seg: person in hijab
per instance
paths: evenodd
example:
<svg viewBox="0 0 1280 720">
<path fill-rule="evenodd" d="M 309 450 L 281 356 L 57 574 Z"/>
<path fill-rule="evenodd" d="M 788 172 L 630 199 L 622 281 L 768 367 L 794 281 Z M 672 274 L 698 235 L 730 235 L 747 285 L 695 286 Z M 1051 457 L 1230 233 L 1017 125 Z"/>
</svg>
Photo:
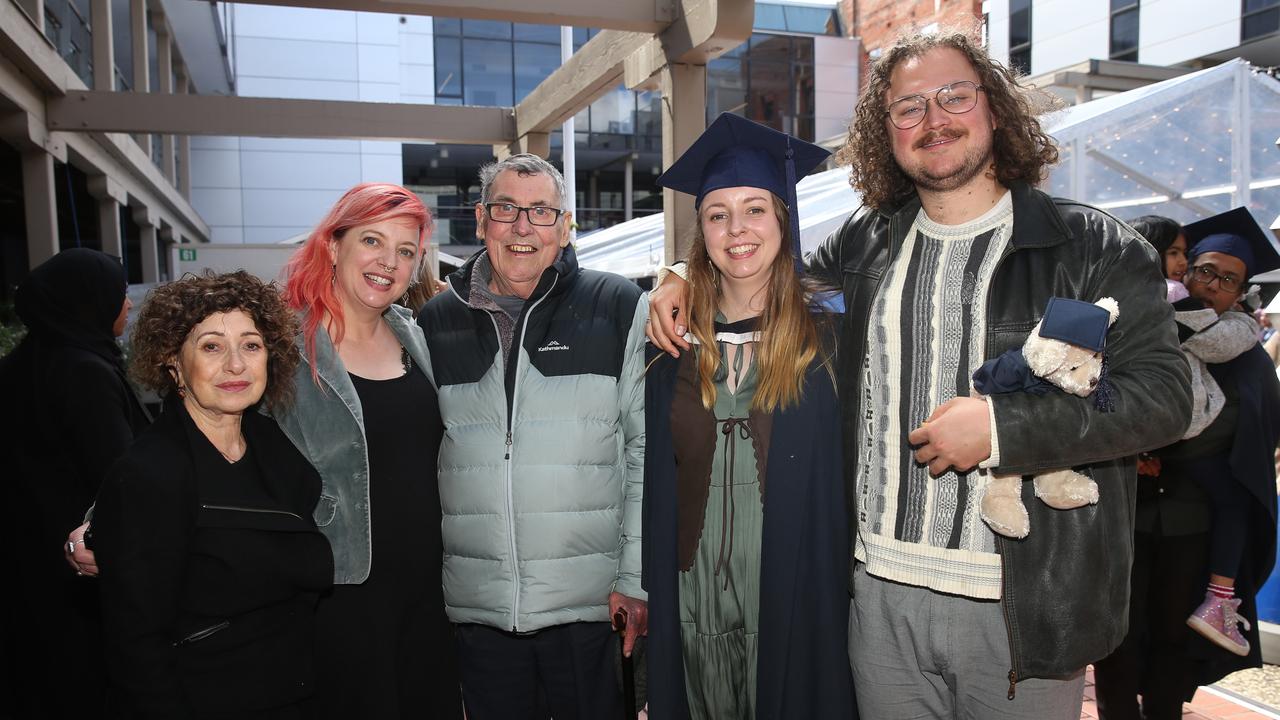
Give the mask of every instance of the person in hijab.
<svg viewBox="0 0 1280 720">
<path fill-rule="evenodd" d="M 828 157 L 823 149 L 728 113 L 721 115 L 658 181 L 660 185 L 696 196 L 698 217 L 688 257 L 689 323 L 695 350 L 676 359 L 651 347 L 652 364 L 646 378 L 645 583 L 650 605 L 648 664 L 649 712 L 653 718 L 763 719 L 811 717 L 838 720 L 855 716 L 852 680 L 846 653 L 848 558 L 848 526 L 842 470 L 841 425 L 833 371 L 834 330 L 798 268 L 799 240 L 794 183 Z"/>
<path fill-rule="evenodd" d="M 17 290 L 14 308 L 28 330 L 20 345 L 0 362 L 0 392 L 10 418 L 4 444 L 4 490 L 9 513 L 0 527 L 0 546 L 9 581 L 0 601 L 0 674 L 12 689 L 0 695 L 0 717 L 79 717 L 100 710 L 105 686 L 96 583 L 79 578 L 64 565 L 60 553 L 69 529 L 79 525 L 86 508 L 91 505 L 106 471 L 150 420 L 126 380 L 122 351 L 116 340 L 123 332 L 130 304 L 126 294 L 126 274 L 119 260 L 92 249 L 66 249 L 33 270 Z"/>
</svg>

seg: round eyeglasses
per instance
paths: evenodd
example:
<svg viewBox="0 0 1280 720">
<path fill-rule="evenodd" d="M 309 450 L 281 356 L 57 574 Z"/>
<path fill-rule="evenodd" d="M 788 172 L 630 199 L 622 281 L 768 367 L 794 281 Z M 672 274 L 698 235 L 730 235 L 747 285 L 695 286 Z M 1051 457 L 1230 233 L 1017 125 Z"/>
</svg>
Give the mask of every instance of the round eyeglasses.
<svg viewBox="0 0 1280 720">
<path fill-rule="evenodd" d="M 1221 290 L 1228 293 L 1234 293 L 1240 291 L 1243 281 L 1232 275 L 1221 275 L 1212 266 L 1204 265 L 1191 267 L 1190 273 L 1192 280 L 1208 286 L 1216 279 Z"/>
<path fill-rule="evenodd" d="M 885 113 L 896 128 L 904 130 L 914 128 L 923 122 L 927 114 L 927 105 L 931 100 L 940 108 L 951 114 L 961 114 L 969 112 L 976 106 L 978 94 L 984 87 L 972 81 L 964 80 L 948 84 L 934 90 L 901 98 L 891 103 Z"/>
<path fill-rule="evenodd" d="M 563 211 L 556 208 L 540 206 L 525 207 L 503 202 L 485 203 L 486 213 L 491 220 L 502 223 L 515 223 L 521 212 L 525 213 L 530 224 L 537 226 L 550 226 L 555 225 Z"/>
</svg>

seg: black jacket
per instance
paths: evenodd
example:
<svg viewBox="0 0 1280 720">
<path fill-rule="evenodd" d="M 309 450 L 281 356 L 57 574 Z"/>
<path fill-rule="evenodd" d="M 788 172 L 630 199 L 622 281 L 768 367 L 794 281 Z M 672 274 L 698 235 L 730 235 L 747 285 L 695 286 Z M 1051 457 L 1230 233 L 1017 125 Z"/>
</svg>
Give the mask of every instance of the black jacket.
<svg viewBox="0 0 1280 720">
<path fill-rule="evenodd" d="M 112 468 L 99 494 L 91 529 L 93 546 L 100 566 L 105 648 L 111 682 L 110 710 L 117 717 L 188 718 L 207 713 L 234 713 L 289 705 L 310 696 L 314 637 L 313 615 L 318 593 L 332 583 L 332 553 L 311 518 L 320 490 L 319 476 L 271 420 L 251 409 L 244 413 L 242 429 L 261 482 L 261 488 L 230 487 L 218 465 L 225 462 L 194 423 L 180 401 L 171 396 L 159 418 Z"/>
<path fill-rule="evenodd" d="M 1035 498 L 1030 483 L 1024 483 L 1023 498 L 1030 516 L 1031 534 L 1023 540 L 998 539 L 1003 569 L 1003 604 L 1013 660 L 1010 679 L 1065 675 L 1109 654 L 1126 633 L 1135 499 L 1135 454 L 1176 441 L 1190 421 L 1189 371 L 1178 347 L 1172 313 L 1151 247 L 1123 223 L 1093 207 L 1050 197 L 1026 185 L 1013 186 L 1013 230 L 1010 244 L 995 269 L 987 300 L 987 359 L 1022 345 L 1053 295 L 1090 301 L 1109 296 L 1117 300 L 1121 315 L 1108 334 L 1107 349 L 1116 398 L 1114 412 L 1098 413 L 1090 400 L 1056 392 L 1044 396 L 1016 393 L 992 396 L 1000 449 L 1000 472 L 1025 474 L 1072 465 L 1093 478 L 1101 489 L 1099 504 L 1067 512 L 1053 510 Z M 845 439 L 857 437 L 856 417 L 871 308 L 884 273 L 902 245 L 921 206 L 915 195 L 892 213 L 866 210 L 855 214 L 808 259 L 811 273 L 843 289 L 846 311 L 839 355 Z M 850 493 L 856 472 L 856 454 L 847 452 L 845 467 Z"/>
</svg>

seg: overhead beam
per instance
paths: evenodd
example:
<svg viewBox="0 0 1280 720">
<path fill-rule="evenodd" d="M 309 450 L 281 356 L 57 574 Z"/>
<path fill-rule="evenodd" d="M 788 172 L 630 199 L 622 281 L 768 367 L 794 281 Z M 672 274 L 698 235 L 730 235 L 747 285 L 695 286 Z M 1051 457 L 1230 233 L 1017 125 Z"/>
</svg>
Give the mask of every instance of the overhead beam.
<svg viewBox="0 0 1280 720">
<path fill-rule="evenodd" d="M 678 0 L 541 0 L 535 3 L 520 0 L 245 0 L 250 4 L 255 4 L 373 12 L 515 22 L 536 24 L 622 30 L 654 34 L 669 26 L 676 18 Z"/>
<path fill-rule="evenodd" d="M 266 137 L 288 137 L 447 142 L 466 144 L 508 144 L 516 139 L 511 108 L 310 100 L 204 95 L 73 91 L 62 97 L 49 100 L 45 117 L 50 130 L 74 132 L 92 131 Z"/>
<path fill-rule="evenodd" d="M 754 0 L 680 0 L 681 9 L 679 18 L 657 36 L 604 30 L 593 38 L 516 106 L 516 136 L 522 136 L 531 132 L 551 132 L 568 117 L 575 114 L 625 79 L 630 88 L 647 82 L 669 63 L 702 65 L 739 45 L 751 36 L 754 19 Z"/>
</svg>

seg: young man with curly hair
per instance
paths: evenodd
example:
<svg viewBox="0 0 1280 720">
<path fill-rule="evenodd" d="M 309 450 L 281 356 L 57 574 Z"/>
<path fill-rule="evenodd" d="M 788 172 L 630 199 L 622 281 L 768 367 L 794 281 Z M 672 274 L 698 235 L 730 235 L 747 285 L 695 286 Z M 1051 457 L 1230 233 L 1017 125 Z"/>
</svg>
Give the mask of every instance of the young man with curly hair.
<svg viewBox="0 0 1280 720">
<path fill-rule="evenodd" d="M 851 553 L 849 651 L 861 715 L 879 720 L 922 717 L 1076 719 L 1080 715 L 1085 665 L 1106 655 L 1125 635 L 1135 487 L 1135 454 L 1179 438 L 1189 419 L 1188 381 L 1152 249 L 1124 224 L 1096 208 L 1050 197 L 1034 188 L 1058 154 L 1010 72 L 962 31 L 906 35 L 873 64 L 842 154 L 865 204 L 807 260 L 812 276 L 842 289 L 845 306 L 838 360 L 851 508 L 857 529 Z M 1059 393 L 980 396 L 971 388 L 972 373 L 986 360 L 1021 345 L 1053 296 L 1092 301 L 1110 295 L 1121 309 L 1105 345 L 1113 411 L 1097 411 L 1092 399 Z M 1071 466 L 1091 476 L 1100 487 L 1100 503 L 1066 513 L 1048 508 L 1023 484 L 1032 532 L 1020 541 L 995 535 L 979 518 L 979 501 L 989 471 L 1024 474 Z M 655 292 L 652 335 L 658 345 L 679 352 L 676 332 L 679 284 Z"/>
</svg>

